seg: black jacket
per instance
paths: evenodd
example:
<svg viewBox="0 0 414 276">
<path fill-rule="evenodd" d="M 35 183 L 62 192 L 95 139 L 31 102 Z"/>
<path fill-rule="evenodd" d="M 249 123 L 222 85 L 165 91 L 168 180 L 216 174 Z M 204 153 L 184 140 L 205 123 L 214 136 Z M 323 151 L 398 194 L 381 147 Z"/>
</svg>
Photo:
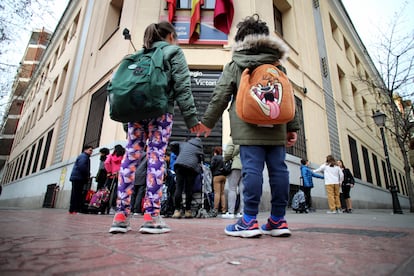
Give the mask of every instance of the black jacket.
<svg viewBox="0 0 414 276">
<path fill-rule="evenodd" d="M 224 175 L 223 172 L 223 164 L 224 166 L 223 156 L 221 155 L 214 155 L 211 160 L 211 167 L 212 176 L 215 176 Z"/>
</svg>

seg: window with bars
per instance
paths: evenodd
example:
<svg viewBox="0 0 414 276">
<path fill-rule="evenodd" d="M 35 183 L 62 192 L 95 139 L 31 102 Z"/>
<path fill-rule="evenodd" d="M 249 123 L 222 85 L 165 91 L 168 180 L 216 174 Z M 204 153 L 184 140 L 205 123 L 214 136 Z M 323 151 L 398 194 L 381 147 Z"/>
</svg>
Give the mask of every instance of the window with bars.
<svg viewBox="0 0 414 276">
<path fill-rule="evenodd" d="M 366 177 L 367 182 L 372 183 L 372 176 L 370 163 L 368 151 L 364 146 L 362 146 L 362 150 L 364 162 L 364 165 Z"/>
<path fill-rule="evenodd" d="M 273 10 L 274 22 L 274 26 L 276 33 L 280 34 L 280 36 L 283 36 L 283 30 L 282 17 L 282 13 L 274 4 L 273 6 Z"/>
<path fill-rule="evenodd" d="M 352 165 L 353 169 L 353 173 L 354 177 L 361 179 L 361 174 L 359 162 L 357 145 L 356 142 L 356 140 L 349 136 L 348 137 L 349 145 L 350 149 Z"/>
<path fill-rule="evenodd" d="M 287 153 L 299 157 L 303 159 L 307 159 L 306 143 L 306 139 L 304 125 L 303 111 L 302 102 L 300 99 L 295 96 L 296 106 L 296 111 L 297 115 L 296 115 L 301 123 L 300 129 L 297 133 L 297 141 L 293 147 L 287 148 Z"/>
<path fill-rule="evenodd" d="M 85 133 L 84 141 L 83 145 L 89 145 L 95 148 L 99 146 L 99 144 L 102 128 L 103 119 L 107 98 L 106 88 L 107 84 L 106 84 L 92 95 L 89 111 L 87 123 Z"/>
<path fill-rule="evenodd" d="M 379 166 L 377 156 L 374 154 L 372 154 L 373 161 L 374 165 L 375 174 L 376 178 L 376 183 L 378 187 L 381 187 L 382 186 L 382 182 L 381 179 Z"/>
</svg>

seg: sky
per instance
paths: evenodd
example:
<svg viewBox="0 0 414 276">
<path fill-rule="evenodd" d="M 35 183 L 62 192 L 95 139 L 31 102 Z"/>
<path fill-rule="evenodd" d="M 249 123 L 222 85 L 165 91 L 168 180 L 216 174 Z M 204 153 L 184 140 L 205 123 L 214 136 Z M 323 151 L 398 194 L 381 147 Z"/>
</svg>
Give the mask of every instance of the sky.
<svg viewBox="0 0 414 276">
<path fill-rule="evenodd" d="M 382 28 L 392 21 L 396 13 L 403 11 L 400 18 L 403 30 L 414 30 L 414 0 L 342 0 L 343 3 L 358 33 L 371 56 L 373 56 L 378 34 Z M 6 11 L 0 14 L 0 20 L 6 20 L 14 26 L 18 35 L 15 35 L 14 40 L 4 54 L 0 56 L 0 63 L 8 65 L 10 69 L 7 77 L 3 71 L 1 78 L 7 78 L 12 85 L 15 74 L 17 68 L 26 48 L 32 29 L 44 27 L 53 32 L 57 24 L 67 5 L 68 0 L 32 0 L 33 8 L 31 12 L 32 16 L 32 20 L 24 22 L 12 13 Z M 0 122 L 2 118 L 2 109 L 8 100 L 8 96 L 1 95 L 0 100 Z M 1 0 L 3 5 L 12 7 L 16 1 L 10 0 Z"/>
<path fill-rule="evenodd" d="M 397 31 L 394 33 L 401 35 L 405 34 L 406 35 L 411 33 L 411 37 L 414 38 L 414 0 L 342 0 L 343 3 L 353 24 L 375 64 L 379 46 L 379 36 L 383 30 L 387 31 L 390 24 L 393 23 L 398 15 Z M 405 95 L 409 95 L 404 99 L 410 99 L 414 102 L 414 84 L 411 84 Z"/>
<path fill-rule="evenodd" d="M 9 99 L 9 94 L 6 90 L 10 91 L 18 68 L 24 54 L 33 29 L 40 29 L 43 27 L 49 31 L 53 32 L 67 5 L 68 0 L 32 0 L 27 2 L 32 5 L 28 10 L 21 11 L 23 0 L 0 0 L 0 19 L 3 27 L 5 24 L 7 27 L 6 33 L 10 36 L 11 40 L 9 43 L 1 43 L 0 64 L 1 68 L 0 75 L 0 80 L 1 84 L 5 84 L 9 89 L 4 89 L 5 86 L 1 85 L 0 98 L 0 127 L 3 117 L 3 113 Z"/>
</svg>

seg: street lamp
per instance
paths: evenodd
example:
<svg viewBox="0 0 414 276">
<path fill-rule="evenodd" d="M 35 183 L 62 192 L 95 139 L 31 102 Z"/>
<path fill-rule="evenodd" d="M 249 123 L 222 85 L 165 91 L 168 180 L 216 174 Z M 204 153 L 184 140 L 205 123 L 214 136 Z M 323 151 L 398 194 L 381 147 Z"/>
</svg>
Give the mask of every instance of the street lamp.
<svg viewBox="0 0 414 276">
<path fill-rule="evenodd" d="M 400 206 L 396 185 L 394 183 L 394 179 L 392 173 L 390 161 L 388 151 L 388 149 L 385 137 L 384 130 L 385 125 L 386 115 L 378 110 L 373 114 L 372 118 L 373 118 L 375 123 L 380 129 L 383 145 L 384 151 L 390 182 L 390 190 L 392 197 L 393 209 L 393 213 L 396 214 L 403 214 L 402 210 Z"/>
</svg>

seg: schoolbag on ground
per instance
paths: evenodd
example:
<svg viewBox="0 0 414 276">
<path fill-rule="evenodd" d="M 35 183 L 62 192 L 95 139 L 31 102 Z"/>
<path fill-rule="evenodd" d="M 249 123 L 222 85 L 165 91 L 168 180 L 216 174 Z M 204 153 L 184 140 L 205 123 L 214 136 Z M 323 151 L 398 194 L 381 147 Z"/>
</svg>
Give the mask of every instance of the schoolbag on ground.
<svg viewBox="0 0 414 276">
<path fill-rule="evenodd" d="M 89 203 L 88 210 L 89 212 L 96 213 L 100 212 L 103 214 L 109 209 L 109 205 L 110 193 L 109 189 L 105 188 L 101 188 L 103 189 L 98 190 L 92 197 Z"/>
<path fill-rule="evenodd" d="M 110 107 L 110 119 L 124 123 L 138 121 L 143 119 L 154 118 L 166 113 L 168 105 L 169 78 L 164 69 L 164 65 L 162 48 L 170 44 L 161 41 L 160 46 L 149 49 L 143 49 L 134 54 L 128 56 L 124 58 L 109 84 L 107 88 Z"/>
<path fill-rule="evenodd" d="M 306 199 L 305 196 L 304 192 L 301 190 L 300 190 L 294 194 L 292 201 L 291 206 L 294 211 L 302 213 L 304 212 L 307 213 Z"/>
<path fill-rule="evenodd" d="M 242 74 L 236 99 L 236 112 L 240 119 L 246 122 L 259 125 L 268 125 L 283 124 L 293 120 L 295 113 L 295 101 L 292 86 L 287 76 L 273 64 L 263 64 L 254 69 L 250 75 L 248 69 L 244 70 Z"/>
</svg>

